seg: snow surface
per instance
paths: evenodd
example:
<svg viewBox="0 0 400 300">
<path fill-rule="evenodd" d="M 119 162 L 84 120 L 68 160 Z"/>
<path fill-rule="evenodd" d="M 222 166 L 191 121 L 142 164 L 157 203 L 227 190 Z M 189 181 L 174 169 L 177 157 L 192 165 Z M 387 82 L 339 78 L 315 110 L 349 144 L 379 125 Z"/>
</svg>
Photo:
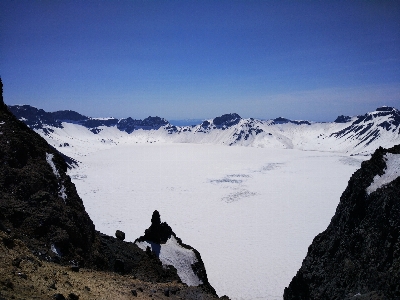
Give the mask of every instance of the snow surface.
<svg viewBox="0 0 400 300">
<path fill-rule="evenodd" d="M 53 244 L 51 244 L 51 251 L 57 255 L 57 256 L 61 257 L 61 254 L 58 248 Z"/>
<path fill-rule="evenodd" d="M 177 241 L 174 236 L 171 236 L 166 243 L 160 245 L 143 241 L 145 242 L 135 242 L 141 249 L 145 251 L 147 247 L 150 247 L 154 252 L 158 253 L 159 258 L 164 265 L 170 265 L 174 266 L 177 270 L 178 275 L 183 283 L 185 283 L 189 286 L 197 286 L 203 283 L 193 271 L 191 265 L 198 261 L 193 250 L 187 249 L 182 247 Z"/>
<path fill-rule="evenodd" d="M 212 144 L 170 143 L 155 140 L 155 143 L 135 143 L 141 140 L 151 138 L 151 132 L 148 136 L 120 137 L 118 143 L 108 144 L 97 142 L 106 136 L 97 137 L 81 135 L 79 142 L 73 141 L 74 147 L 65 147 L 69 155 L 81 162 L 78 168 L 68 171 L 97 229 L 112 236 L 118 228 L 126 233 L 126 240 L 133 241 L 149 226 L 152 213 L 156 209 L 160 212 L 162 220 L 167 222 L 184 243 L 190 245 L 199 251 L 206 268 L 209 281 L 219 295 L 228 295 L 233 299 L 282 299 L 283 291 L 299 268 L 314 237 L 327 227 L 351 175 L 367 157 L 355 157 L 339 153 L 290 149 L 243 147 L 230 147 Z"/>
<path fill-rule="evenodd" d="M 373 181 L 369 187 L 367 189 L 367 193 L 370 194 L 378 189 L 391 182 L 400 176 L 400 154 L 396 154 L 388 153 L 383 157 L 386 161 L 386 166 L 384 174 L 380 176 L 378 175 L 375 176 Z"/>
</svg>

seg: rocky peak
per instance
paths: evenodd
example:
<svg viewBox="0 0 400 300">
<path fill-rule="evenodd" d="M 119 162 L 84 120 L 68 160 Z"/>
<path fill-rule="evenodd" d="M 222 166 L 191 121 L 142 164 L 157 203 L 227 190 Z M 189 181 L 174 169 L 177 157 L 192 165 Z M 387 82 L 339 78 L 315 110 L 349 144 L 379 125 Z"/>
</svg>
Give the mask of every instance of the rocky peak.
<svg viewBox="0 0 400 300">
<path fill-rule="evenodd" d="M 398 110 L 393 107 L 385 106 L 381 106 L 383 107 L 379 107 L 375 110 L 378 111 L 390 111 L 388 112 L 392 111 L 396 111 Z"/>
<path fill-rule="evenodd" d="M 310 125 L 312 124 L 308 121 L 300 120 L 292 120 L 281 117 L 280 117 L 273 119 L 273 124 L 281 124 L 292 123 L 298 125 Z"/>
<path fill-rule="evenodd" d="M 206 270 L 204 264 L 198 251 L 192 247 L 183 243 L 181 239 L 179 239 L 166 222 L 161 222 L 161 218 L 159 213 L 156 209 L 152 215 L 150 227 L 145 230 L 145 234 L 137 239 L 134 243 L 147 253 L 155 256 L 160 259 L 164 267 L 171 267 L 176 268 L 178 275 L 183 282 L 191 286 L 200 286 L 201 288 L 209 293 L 216 295 L 215 291 L 208 281 Z"/>
<path fill-rule="evenodd" d="M 351 117 L 349 116 L 348 116 L 341 115 L 337 117 L 334 122 L 337 123 L 346 123 L 350 121 L 351 121 Z"/>
<path fill-rule="evenodd" d="M 217 117 L 213 119 L 213 124 L 217 126 L 221 126 L 229 127 L 237 124 L 240 122 L 241 118 L 237 113 L 231 113 L 229 114 L 225 114 L 221 116 Z"/>
</svg>

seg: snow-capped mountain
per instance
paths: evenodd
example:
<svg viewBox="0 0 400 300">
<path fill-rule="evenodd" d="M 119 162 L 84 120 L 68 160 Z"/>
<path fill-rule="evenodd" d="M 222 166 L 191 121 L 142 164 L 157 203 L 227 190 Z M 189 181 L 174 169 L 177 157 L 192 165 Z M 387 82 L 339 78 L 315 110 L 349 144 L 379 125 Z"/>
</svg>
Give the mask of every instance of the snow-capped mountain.
<svg viewBox="0 0 400 300">
<path fill-rule="evenodd" d="M 140 143 L 169 142 L 218 144 L 231 146 L 235 145 L 256 147 L 328 151 L 337 151 L 352 154 L 370 154 L 379 146 L 390 147 L 400 142 L 400 112 L 395 108 L 383 106 L 361 116 L 338 116 L 334 122 L 323 123 L 306 121 L 294 121 L 281 117 L 270 120 L 260 120 L 252 118 L 244 119 L 235 113 L 225 114 L 214 119 L 204 120 L 200 125 L 184 126 L 173 126 L 165 119 L 158 117 L 149 117 L 143 120 L 107 118 L 91 118 L 69 110 L 49 112 L 26 105 L 17 105 L 8 107 L 18 118 L 44 137 L 50 144 L 56 147 L 74 147 L 79 145 L 79 152 L 83 153 L 85 148 L 88 152 L 95 144 L 110 145 L 129 142 Z M 65 149 L 66 154 L 72 155 L 74 151 Z"/>
</svg>

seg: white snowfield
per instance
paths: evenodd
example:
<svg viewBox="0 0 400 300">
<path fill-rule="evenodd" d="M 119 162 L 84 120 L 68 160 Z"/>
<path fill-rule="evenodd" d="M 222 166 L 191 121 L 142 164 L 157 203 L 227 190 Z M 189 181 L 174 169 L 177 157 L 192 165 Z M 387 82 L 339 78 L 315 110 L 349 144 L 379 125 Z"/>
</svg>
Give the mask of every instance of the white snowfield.
<svg viewBox="0 0 400 300">
<path fill-rule="evenodd" d="M 198 261 L 193 250 L 187 249 L 182 247 L 177 241 L 174 236 L 171 236 L 165 244 L 161 244 L 159 249 L 155 250 L 160 252 L 158 256 L 161 261 L 163 265 L 170 265 L 174 266 L 177 270 L 178 275 L 183 283 L 185 283 L 189 286 L 197 286 L 203 283 L 193 271 L 191 265 Z M 148 246 L 152 249 L 153 245 L 145 241 L 143 242 L 135 242 L 141 249 L 145 251 Z"/>
<path fill-rule="evenodd" d="M 152 212 L 157 209 L 183 242 L 197 249 L 200 253 L 206 268 L 209 281 L 220 296 L 226 294 L 232 299 L 282 299 L 283 292 L 301 265 L 313 238 L 328 226 L 350 177 L 377 147 L 390 147 L 400 143 L 399 132 L 368 124 L 383 120 L 376 111 L 369 120 L 359 124 L 367 126 L 367 130 L 360 129 L 356 132 L 347 130 L 355 119 L 346 123 L 314 123 L 310 125 L 282 124 L 272 125 L 270 121 L 243 119 L 237 124 L 228 128 L 179 127 L 177 132 L 170 133 L 163 127 L 157 130 L 136 130 L 130 134 L 120 131 L 115 127 L 100 127 L 101 131 L 97 134 L 78 124 L 63 123 L 64 128 L 51 128 L 55 131 L 46 135 L 42 130 L 37 130 L 49 143 L 65 154 L 80 162 L 79 167 L 68 171 L 97 230 L 113 236 L 117 228 L 126 233 L 126 240 L 135 241 L 149 225 Z M 180 252 L 171 244 L 163 257 L 168 257 L 176 263 Z M 388 156 L 388 163 L 392 164 L 392 158 Z M 196 279 L 186 279 L 192 283 Z"/>
<path fill-rule="evenodd" d="M 400 154 L 397 154 L 387 153 L 384 158 L 386 162 L 386 167 L 384 171 L 384 174 L 380 176 L 378 175 L 375 176 L 373 181 L 369 187 L 367 189 L 367 193 L 370 194 L 378 189 L 391 182 L 400 176 Z"/>
</svg>

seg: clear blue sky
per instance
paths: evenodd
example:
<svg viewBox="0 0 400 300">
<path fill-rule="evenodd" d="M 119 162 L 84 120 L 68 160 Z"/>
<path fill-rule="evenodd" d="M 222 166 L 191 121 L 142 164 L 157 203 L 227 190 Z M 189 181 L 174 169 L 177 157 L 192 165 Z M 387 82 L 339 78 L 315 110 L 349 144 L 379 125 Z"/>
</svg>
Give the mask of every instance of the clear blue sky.
<svg viewBox="0 0 400 300">
<path fill-rule="evenodd" d="M 1 0 L 0 5 L 0 75 L 3 79 L 5 102 L 9 104 L 29 104 L 49 111 L 72 109 L 93 117 L 129 117 L 140 118 L 157 115 L 168 119 L 209 118 L 234 111 L 244 117 L 267 118 L 282 117 L 320 121 L 330 121 L 340 114 L 356 115 L 371 111 L 382 104 L 400 108 L 400 1 L 192 1 L 188 0 L 138 1 L 17 1 Z"/>
</svg>

